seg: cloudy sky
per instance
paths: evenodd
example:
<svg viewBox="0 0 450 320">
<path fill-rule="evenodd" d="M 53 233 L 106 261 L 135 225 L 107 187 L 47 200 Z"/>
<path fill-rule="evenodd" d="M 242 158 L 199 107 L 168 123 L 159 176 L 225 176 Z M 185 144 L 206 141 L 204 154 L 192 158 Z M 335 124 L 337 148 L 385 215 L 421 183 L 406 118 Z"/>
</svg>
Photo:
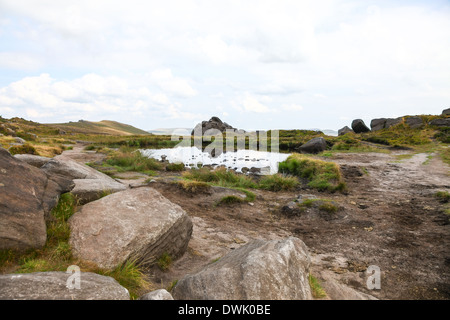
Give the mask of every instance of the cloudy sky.
<svg viewBox="0 0 450 320">
<path fill-rule="evenodd" d="M 96 121 L 107 119 L 131 124 L 143 129 L 167 127 L 192 127 L 198 122 L 216 115 L 233 126 L 246 129 L 307 128 L 337 129 L 350 124 L 352 119 L 361 118 L 368 122 L 375 117 L 394 117 L 409 114 L 438 114 L 450 105 L 450 2 L 442 0 L 406 1 L 322 0 L 318 1 L 288 0 L 204 0 L 125 1 L 105 0 L 0 0 L 0 115 L 7 118 L 17 116 L 44 123 L 75 121 L 82 119 Z"/>
</svg>

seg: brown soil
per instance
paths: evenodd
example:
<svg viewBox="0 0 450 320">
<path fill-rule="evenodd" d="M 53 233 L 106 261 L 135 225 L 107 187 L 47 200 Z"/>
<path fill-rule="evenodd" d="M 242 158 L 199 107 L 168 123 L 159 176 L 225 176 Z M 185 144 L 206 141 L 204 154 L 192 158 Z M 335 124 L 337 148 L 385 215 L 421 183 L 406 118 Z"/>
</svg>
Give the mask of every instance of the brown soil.
<svg viewBox="0 0 450 320">
<path fill-rule="evenodd" d="M 313 259 L 312 273 L 320 274 L 324 270 L 331 270 L 337 275 L 340 281 L 360 291 L 382 299 L 450 299 L 450 234 L 449 216 L 444 213 L 444 205 L 433 196 L 436 191 L 450 191 L 449 168 L 436 156 L 429 161 L 426 154 L 418 154 L 409 159 L 399 161 L 391 154 L 368 153 L 352 154 L 335 154 L 333 160 L 340 164 L 349 189 L 348 194 L 334 193 L 321 193 L 305 188 L 292 192 L 272 192 L 256 190 L 257 198 L 253 203 L 216 206 L 218 200 L 229 191 L 214 187 L 210 193 L 188 194 L 172 183 L 174 174 L 165 173 L 150 184 L 173 202 L 181 206 L 192 218 L 194 229 L 187 253 L 171 265 L 168 271 L 163 272 L 156 267 L 149 271 L 152 281 L 166 289 L 171 283 L 187 274 L 197 272 L 206 265 L 253 239 L 277 239 L 294 236 L 303 240 L 309 248 Z M 290 218 L 281 214 L 281 207 L 304 193 L 335 201 L 341 208 L 333 219 L 325 219 L 320 215 L 302 215 Z M 366 284 L 369 275 L 365 272 L 369 265 L 379 266 L 382 273 L 380 290 L 368 290 Z M 84 152 L 74 148 L 72 154 L 82 161 L 83 157 L 78 155 Z M 133 184 L 142 183 L 143 179 L 133 179 Z"/>
</svg>

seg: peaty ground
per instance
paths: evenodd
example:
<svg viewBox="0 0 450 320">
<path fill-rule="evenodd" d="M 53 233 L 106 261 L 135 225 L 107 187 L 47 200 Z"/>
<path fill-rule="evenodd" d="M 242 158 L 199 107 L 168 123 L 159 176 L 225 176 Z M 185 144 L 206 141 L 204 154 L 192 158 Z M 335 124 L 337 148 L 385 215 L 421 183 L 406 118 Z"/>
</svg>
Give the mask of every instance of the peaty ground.
<svg viewBox="0 0 450 320">
<path fill-rule="evenodd" d="M 150 185 L 173 202 L 179 205 L 191 216 L 194 226 L 193 234 L 186 254 L 175 262 L 165 272 L 156 267 L 148 271 L 152 281 L 161 288 L 167 288 L 175 281 L 187 274 L 193 273 L 253 239 L 277 239 L 295 236 L 303 240 L 310 250 L 313 262 L 312 273 L 320 279 L 323 273 L 332 274 L 337 281 L 380 299 L 450 299 L 450 233 L 449 216 L 444 213 L 445 205 L 433 196 L 438 191 L 450 191 L 449 167 L 436 156 L 417 154 L 408 159 L 399 160 L 394 154 L 372 153 L 357 154 L 345 153 L 334 155 L 331 160 L 340 164 L 349 189 L 347 194 L 335 193 L 322 193 L 305 188 L 290 192 L 253 191 L 257 196 L 253 203 L 216 206 L 219 198 L 236 192 L 214 187 L 211 192 L 193 194 L 185 192 L 171 182 L 178 177 L 172 173 L 160 173 Z M 335 201 L 341 209 L 331 220 L 319 215 L 302 215 L 294 217 L 287 217 L 281 213 L 281 207 L 304 194 Z M 366 283 L 369 275 L 366 271 L 370 265 L 377 265 L 381 271 L 381 290 L 369 290 Z M 103 157 L 99 154 L 87 153 L 78 146 L 64 154 L 81 162 L 98 161 Z M 122 182 L 136 186 L 144 182 L 145 178 L 127 173 L 123 177 Z"/>
</svg>

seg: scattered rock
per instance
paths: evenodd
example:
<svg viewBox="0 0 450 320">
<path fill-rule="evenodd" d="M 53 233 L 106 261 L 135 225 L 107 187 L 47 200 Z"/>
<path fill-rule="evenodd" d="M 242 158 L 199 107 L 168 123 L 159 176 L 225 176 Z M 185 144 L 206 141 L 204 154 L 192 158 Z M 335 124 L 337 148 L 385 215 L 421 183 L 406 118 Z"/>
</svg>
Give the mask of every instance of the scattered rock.
<svg viewBox="0 0 450 320">
<path fill-rule="evenodd" d="M 52 159 L 53 158 L 44 157 L 35 155 L 23 154 L 17 154 L 13 156 L 22 161 L 26 162 L 26 163 L 35 167 L 40 168 Z"/>
<path fill-rule="evenodd" d="M 252 174 L 260 174 L 261 172 L 261 168 L 252 167 L 249 169 L 249 173 Z"/>
<path fill-rule="evenodd" d="M 301 215 L 302 211 L 298 205 L 297 202 L 291 201 L 282 207 L 281 210 L 282 215 L 283 215 L 287 217 L 293 217 Z"/>
<path fill-rule="evenodd" d="M 327 145 L 326 140 L 322 137 L 316 137 L 307 142 L 298 148 L 298 150 L 304 153 L 318 153 L 323 151 L 327 149 Z"/>
<path fill-rule="evenodd" d="M 312 300 L 309 278 L 310 258 L 306 245 L 298 238 L 291 237 L 287 239 L 268 241 L 256 240 L 234 250 L 216 262 L 209 265 L 196 274 L 188 275 L 181 279 L 173 289 L 173 295 L 174 299 L 192 300 Z"/>
<path fill-rule="evenodd" d="M 70 242 L 75 256 L 81 259 L 93 262 L 104 268 L 112 268 L 130 259 L 135 259 L 143 265 L 152 265 L 164 252 L 174 259 L 179 257 L 186 251 L 192 232 L 192 222 L 184 210 L 164 197 L 157 191 L 151 188 L 143 187 L 124 191 L 110 195 L 85 205 L 70 218 L 71 233 Z"/>
<path fill-rule="evenodd" d="M 351 127 L 355 133 L 362 133 L 369 132 L 370 130 L 365 124 L 363 120 L 359 119 L 355 119 L 357 120 L 353 120 Z"/>
<path fill-rule="evenodd" d="M 139 300 L 174 300 L 172 296 L 167 290 L 163 289 L 159 289 L 148 293 L 140 297 Z"/>
<path fill-rule="evenodd" d="M 347 126 L 344 127 L 338 130 L 338 136 L 341 136 L 348 133 L 353 133 L 354 131 L 350 128 Z"/>
<path fill-rule="evenodd" d="M 80 278 L 79 288 L 70 289 L 67 285 L 69 277 L 72 275 L 64 272 L 41 272 L 37 273 L 0 275 L 0 300 L 129 300 L 130 296 L 128 290 L 122 286 L 113 278 L 92 273 L 88 273 L 82 272 L 79 274 Z"/>
<path fill-rule="evenodd" d="M 25 139 L 18 137 L 13 138 L 15 139 L 15 142 L 22 145 L 26 143 L 26 140 L 23 140 Z"/>
<path fill-rule="evenodd" d="M 450 118 L 446 118 L 442 119 L 435 119 L 429 122 L 430 127 L 431 126 L 444 127 L 450 127 Z"/>
<path fill-rule="evenodd" d="M 62 177 L 57 180 L 53 180 L 40 170 L 12 156 L 4 149 L 0 147 L 0 179 L 1 183 L 0 190 L 0 249 L 9 249 L 24 250 L 32 248 L 42 248 L 46 241 L 46 225 L 45 221 L 53 207 L 57 204 L 60 194 L 69 191 L 73 188 L 73 182 Z"/>
</svg>

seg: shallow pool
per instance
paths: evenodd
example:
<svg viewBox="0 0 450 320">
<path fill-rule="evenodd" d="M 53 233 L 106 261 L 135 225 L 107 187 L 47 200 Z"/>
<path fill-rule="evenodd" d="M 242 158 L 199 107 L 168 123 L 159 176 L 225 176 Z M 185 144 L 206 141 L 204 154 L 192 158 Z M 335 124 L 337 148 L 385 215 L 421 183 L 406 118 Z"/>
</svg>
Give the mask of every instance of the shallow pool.
<svg viewBox="0 0 450 320">
<path fill-rule="evenodd" d="M 239 150 L 235 152 L 225 152 L 216 157 L 212 157 L 208 152 L 204 152 L 195 147 L 177 147 L 168 149 L 145 149 L 139 150 L 143 155 L 158 160 L 166 160 L 172 163 L 182 163 L 189 168 L 195 168 L 205 166 L 215 167 L 224 166 L 237 172 L 261 174 L 273 174 L 278 172 L 278 163 L 287 159 L 290 154 L 249 150 Z"/>
</svg>

